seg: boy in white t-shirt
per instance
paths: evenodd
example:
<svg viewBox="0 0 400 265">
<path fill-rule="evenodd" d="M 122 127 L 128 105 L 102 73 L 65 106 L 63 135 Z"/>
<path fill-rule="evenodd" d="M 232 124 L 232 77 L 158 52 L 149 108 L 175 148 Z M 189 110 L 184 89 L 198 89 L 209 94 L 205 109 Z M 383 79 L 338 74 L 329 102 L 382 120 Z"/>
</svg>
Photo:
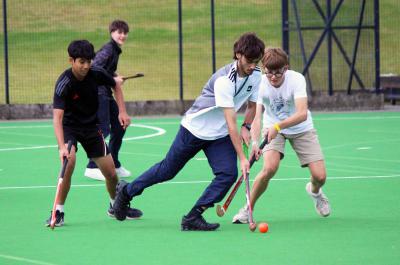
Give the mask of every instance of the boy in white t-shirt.
<svg viewBox="0 0 400 265">
<path fill-rule="evenodd" d="M 265 73 L 262 77 L 260 85 L 255 118 L 251 126 L 252 146 L 252 154 L 259 158 L 263 151 L 264 164 L 263 168 L 256 177 L 251 193 L 250 200 L 253 209 L 257 200 L 267 188 L 270 180 L 277 171 L 281 160 L 284 156 L 285 143 L 287 138 L 296 153 L 302 167 L 308 167 L 311 174 L 311 181 L 307 183 L 306 190 L 315 203 L 315 209 L 323 217 L 330 215 L 330 206 L 327 198 L 321 188 L 326 180 L 326 171 L 323 156 L 307 102 L 306 81 L 302 74 L 288 69 L 288 55 L 280 48 L 266 48 L 262 62 Z M 245 205 L 233 218 L 233 223 L 248 223 L 248 210 Z M 264 107 L 263 122 L 263 133 L 268 139 L 269 144 L 262 151 L 258 147 L 261 128 L 261 119 Z"/>
<path fill-rule="evenodd" d="M 250 140 L 250 133 L 248 129 L 254 118 L 259 85 L 261 80 L 261 72 L 257 65 L 263 55 L 265 47 L 263 42 L 253 33 L 244 33 L 235 43 L 233 49 L 233 62 L 221 68 L 213 74 L 203 88 L 201 94 L 195 101 L 191 108 L 186 112 L 176 137 L 164 159 L 143 173 L 131 183 L 120 181 L 118 185 L 116 199 L 113 207 L 117 219 L 122 221 L 126 218 L 129 204 L 133 197 L 138 196 L 148 187 L 174 178 L 190 159 L 194 157 L 198 152 L 203 151 L 214 174 L 214 178 L 194 205 L 192 209 L 182 218 L 181 227 L 183 231 L 193 230 L 204 231 L 212 231 L 218 228 L 220 224 L 207 222 L 202 215 L 207 208 L 213 207 L 215 203 L 221 201 L 237 178 L 238 173 L 237 166 L 237 156 L 240 160 L 240 166 L 242 173 L 249 171 L 249 162 L 244 154 L 242 147 L 242 139 L 248 144 Z M 247 107 L 245 117 L 245 122 L 238 133 L 236 112 L 247 102 Z"/>
</svg>

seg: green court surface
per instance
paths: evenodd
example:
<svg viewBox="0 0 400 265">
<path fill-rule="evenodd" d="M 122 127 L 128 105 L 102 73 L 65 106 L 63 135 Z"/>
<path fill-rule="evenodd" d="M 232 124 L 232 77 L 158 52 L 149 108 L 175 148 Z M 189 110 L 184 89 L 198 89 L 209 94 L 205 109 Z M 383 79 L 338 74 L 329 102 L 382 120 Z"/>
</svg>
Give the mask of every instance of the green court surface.
<svg viewBox="0 0 400 265">
<path fill-rule="evenodd" d="M 245 202 L 244 186 L 242 186 L 224 217 L 220 218 L 215 214 L 215 208 L 209 209 L 204 216 L 209 221 L 222 223 L 217 232 L 180 232 L 180 219 L 193 205 L 213 177 L 204 154 L 200 153 L 171 181 L 148 188 L 140 197 L 133 198 L 132 205 L 143 210 L 144 216 L 139 220 L 119 222 L 107 216 L 108 198 L 103 182 L 91 180 L 83 177 L 86 160 L 85 154 L 80 146 L 72 187 L 66 205 L 66 225 L 53 231 L 43 225 L 48 217 L 52 206 L 60 163 L 51 121 L 20 121 L 0 123 L 0 264 L 155 264 L 159 265 L 198 264 L 218 265 L 225 264 L 255 265 L 260 264 L 333 264 L 400 264 L 400 112 L 365 112 L 361 113 L 319 113 L 313 115 L 326 160 L 328 179 L 324 190 L 331 202 L 332 214 L 325 219 L 317 215 L 305 189 L 309 176 L 308 170 L 300 168 L 296 157 L 289 146 L 279 172 L 274 178 L 267 193 L 261 198 L 254 212 L 255 221 L 268 222 L 270 229 L 268 233 L 250 232 L 247 225 L 231 225 L 231 218 Z M 163 158 L 178 129 L 180 118 L 134 118 L 120 154 L 123 165 L 133 172 L 132 179 Z M 260 170 L 262 162 L 257 162 L 251 170 L 251 179 Z"/>
</svg>

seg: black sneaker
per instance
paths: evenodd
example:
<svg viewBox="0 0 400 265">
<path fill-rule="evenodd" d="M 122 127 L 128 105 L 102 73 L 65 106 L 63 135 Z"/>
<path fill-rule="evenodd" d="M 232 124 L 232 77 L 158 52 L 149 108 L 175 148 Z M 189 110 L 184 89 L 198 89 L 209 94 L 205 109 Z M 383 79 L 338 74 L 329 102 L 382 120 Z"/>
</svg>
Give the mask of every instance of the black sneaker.
<svg viewBox="0 0 400 265">
<path fill-rule="evenodd" d="M 209 223 L 204 219 L 202 215 L 198 215 L 200 216 L 188 218 L 187 216 L 183 216 L 181 224 L 181 230 L 184 231 L 213 231 L 217 229 L 220 225 L 217 223 Z"/>
<path fill-rule="evenodd" d="M 56 219 L 55 226 L 58 227 L 63 226 L 64 224 L 64 212 L 60 212 L 59 210 L 56 210 L 56 215 L 55 213 Z M 51 212 L 50 217 L 46 220 L 46 224 L 45 224 L 48 228 L 51 225 L 52 211 Z"/>
<path fill-rule="evenodd" d="M 114 215 L 117 220 L 122 221 L 126 219 L 130 208 L 130 198 L 124 193 L 124 189 L 127 185 L 128 183 L 122 180 L 120 180 L 117 185 L 116 189 L 116 193 L 114 205 L 113 204 Z"/>
<path fill-rule="evenodd" d="M 128 208 L 127 211 L 126 219 L 130 220 L 132 219 L 136 219 L 140 218 L 143 214 L 139 209 L 133 208 Z M 110 206 L 107 212 L 108 216 L 115 218 L 114 210 L 110 202 Z"/>
</svg>

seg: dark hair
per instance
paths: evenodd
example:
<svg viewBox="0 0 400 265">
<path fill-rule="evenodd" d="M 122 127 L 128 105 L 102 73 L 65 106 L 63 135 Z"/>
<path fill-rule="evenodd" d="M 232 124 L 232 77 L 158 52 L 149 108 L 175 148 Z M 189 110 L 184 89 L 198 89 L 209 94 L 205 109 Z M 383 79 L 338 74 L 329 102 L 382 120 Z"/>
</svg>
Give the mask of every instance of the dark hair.
<svg viewBox="0 0 400 265">
<path fill-rule="evenodd" d="M 74 60 L 77 58 L 82 58 L 90 60 L 94 58 L 95 56 L 94 47 L 89 41 L 85 40 L 74 40 L 69 44 L 68 48 L 68 52 L 69 56 L 73 58 Z"/>
<path fill-rule="evenodd" d="M 265 53 L 262 59 L 262 65 L 268 69 L 269 70 L 277 70 L 289 64 L 288 57 L 286 53 L 283 49 L 279 48 L 265 48 Z"/>
<path fill-rule="evenodd" d="M 257 37 L 255 33 L 251 32 L 250 32 L 243 34 L 235 43 L 233 47 L 233 59 L 237 59 L 236 57 L 236 53 L 239 53 L 245 56 L 247 59 L 252 60 L 258 59 L 262 57 L 264 53 L 265 46 L 263 41 Z"/>
<path fill-rule="evenodd" d="M 129 33 L 129 27 L 127 23 L 125 21 L 121 20 L 113 20 L 109 26 L 109 32 L 111 33 L 117 30 L 119 30 L 125 33 L 125 34 Z"/>
</svg>

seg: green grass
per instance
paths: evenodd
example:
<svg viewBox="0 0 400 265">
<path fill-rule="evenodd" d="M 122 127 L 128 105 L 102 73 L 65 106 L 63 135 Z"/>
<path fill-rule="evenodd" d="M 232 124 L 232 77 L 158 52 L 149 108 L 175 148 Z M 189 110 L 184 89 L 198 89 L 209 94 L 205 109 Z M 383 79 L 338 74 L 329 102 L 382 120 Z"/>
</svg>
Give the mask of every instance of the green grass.
<svg viewBox="0 0 400 265">
<path fill-rule="evenodd" d="M 17 104 L 36 103 L 51 103 L 54 83 L 63 70 L 68 67 L 66 48 L 71 40 L 79 38 L 90 39 L 98 50 L 109 38 L 107 28 L 110 21 L 118 17 L 127 21 L 132 28 L 120 59 L 118 71 L 122 74 L 130 74 L 141 71 L 147 74 L 145 78 L 127 82 L 125 86 L 126 101 L 173 99 L 179 99 L 178 36 L 177 14 L 178 14 L 177 0 L 158 1 L 152 0 L 145 1 L 64 0 L 20 0 L 7 2 L 8 7 L 10 94 L 11 103 Z M 244 31 L 254 31 L 266 42 L 267 46 L 281 46 L 281 9 L 279 0 L 251 0 L 245 1 L 233 0 L 231 1 L 215 1 L 216 49 L 216 60 L 217 68 L 231 61 L 233 41 Z M 184 99 L 193 99 L 197 97 L 212 71 L 211 58 L 211 42 L 209 1 L 188 1 L 182 1 L 183 22 L 184 68 Z M 399 31 L 396 12 L 400 6 L 396 0 L 380 1 L 381 63 L 381 73 L 390 72 L 400 74 L 400 66 L 393 54 L 397 53 Z M 0 52 L 0 84 L 4 84 L 4 75 L 3 52 Z M 5 103 L 4 90 L 0 88 L 0 103 Z M 3 51 L 4 41 L 2 32 L 0 38 L 0 47 Z"/>
<path fill-rule="evenodd" d="M 221 223 L 221 227 L 215 232 L 180 232 L 180 221 L 183 214 L 187 213 L 213 177 L 203 152 L 199 152 L 172 181 L 150 187 L 132 201 L 132 205 L 143 210 L 144 214 L 140 220 L 119 222 L 106 216 L 108 198 L 103 182 L 86 179 L 83 175 L 87 159 L 83 150 L 80 146 L 71 188 L 65 208 L 66 214 L 66 225 L 53 231 L 43 226 L 52 205 L 55 191 L 56 179 L 60 165 L 51 121 L 24 121 L 0 122 L 0 208 L 3 214 L 0 220 L 0 264 L 14 265 L 29 264 L 94 264 L 195 265 L 248 264 L 255 265 L 276 264 L 281 265 L 306 264 L 336 265 L 340 264 L 397 265 L 400 258 L 400 222 L 400 213 L 398 209 L 400 177 L 400 141 L 397 136 L 400 129 L 400 114 L 395 112 L 362 112 L 364 113 L 313 114 L 314 122 L 325 157 L 327 172 L 327 182 L 324 188 L 332 206 L 332 215 L 324 219 L 317 215 L 310 199 L 304 189 L 309 177 L 309 170 L 300 167 L 296 156 L 287 142 L 286 154 L 266 193 L 260 198 L 254 211 L 254 217 L 257 222 L 268 222 L 270 229 L 268 233 L 250 232 L 247 225 L 231 225 L 231 218 L 245 202 L 244 184 L 239 190 L 226 214 L 221 218 L 217 217 L 214 207 L 205 212 L 205 217 L 208 221 Z M 121 163 L 133 172 L 132 180 L 164 157 L 179 128 L 179 118 L 136 118 L 133 123 L 162 128 L 166 133 L 156 137 L 125 141 L 120 152 Z M 155 133 L 150 129 L 139 127 L 129 127 L 125 139 Z M 262 162 L 256 162 L 251 170 L 250 179 L 261 169 Z"/>
</svg>

